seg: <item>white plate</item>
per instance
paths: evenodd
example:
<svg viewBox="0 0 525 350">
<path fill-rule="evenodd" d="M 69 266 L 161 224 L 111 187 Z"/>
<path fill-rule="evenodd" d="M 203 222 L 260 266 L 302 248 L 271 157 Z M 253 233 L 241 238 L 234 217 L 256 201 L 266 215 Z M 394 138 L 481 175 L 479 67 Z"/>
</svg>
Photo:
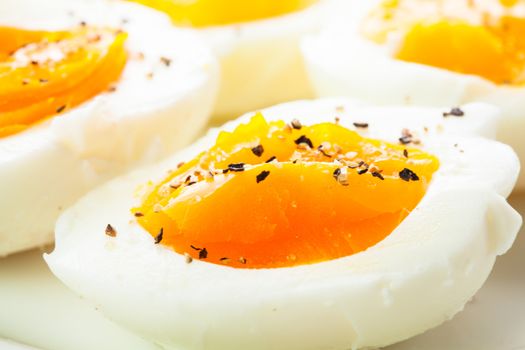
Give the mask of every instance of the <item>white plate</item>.
<svg viewBox="0 0 525 350">
<path fill-rule="evenodd" d="M 107 320 L 91 305 L 76 296 L 60 283 L 49 271 L 41 258 L 42 252 L 33 251 L 0 260 L 0 336 L 39 348 L 50 350 L 113 350 L 117 349 L 136 350 L 152 350 L 158 347 L 124 330 Z M 495 269 L 486 284 L 467 306 L 464 311 L 452 320 L 433 330 L 404 342 L 384 349 L 385 350 L 525 350 L 525 230 L 522 230 L 514 246 L 508 254 L 498 259 Z M 525 215 L 525 195 L 511 197 L 512 205 Z M 28 350 L 27 347 L 0 340 L 0 350 Z"/>
</svg>

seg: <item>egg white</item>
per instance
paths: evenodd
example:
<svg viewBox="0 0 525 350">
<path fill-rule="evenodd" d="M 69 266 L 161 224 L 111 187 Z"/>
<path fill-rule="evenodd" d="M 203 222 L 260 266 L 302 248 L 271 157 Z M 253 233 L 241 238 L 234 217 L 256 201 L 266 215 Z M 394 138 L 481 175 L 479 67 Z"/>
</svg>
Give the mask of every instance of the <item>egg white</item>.
<svg viewBox="0 0 525 350">
<path fill-rule="evenodd" d="M 247 111 L 267 107 L 277 103 L 296 99 L 313 98 L 313 91 L 308 78 L 299 46 L 302 37 L 319 31 L 332 6 L 332 0 L 318 0 L 320 1 L 302 10 L 283 15 L 253 21 L 189 30 L 198 34 L 212 49 L 219 59 L 221 68 L 221 80 L 218 99 L 213 113 L 215 123 L 236 118 Z"/>
<path fill-rule="evenodd" d="M 66 1 L 6 0 L 0 3 L 0 24 L 24 28 L 56 30 L 76 26 L 82 21 L 95 25 L 122 27 L 129 34 L 126 44 L 130 56 L 114 93 L 103 93 L 79 106 L 15 135 L 0 139 L 0 256 L 52 242 L 55 219 L 64 209 L 89 190 L 115 176 L 138 166 L 156 161 L 189 143 L 200 132 L 207 122 L 214 103 L 218 87 L 218 65 L 211 53 L 194 35 L 174 29 L 165 15 L 128 2 L 100 3 Z M 170 58 L 171 62 L 169 66 L 162 63 L 160 57 Z"/>
<path fill-rule="evenodd" d="M 405 220 L 385 240 L 363 252 L 347 257 L 311 265 L 273 269 L 238 269 L 197 261 L 187 264 L 183 256 L 161 245 L 155 245 L 151 236 L 137 222 L 129 210 L 142 201 L 135 190 L 149 181 L 158 182 L 182 160 L 187 160 L 213 145 L 219 130 L 233 130 L 236 125 L 248 121 L 252 113 L 211 132 L 195 144 L 158 165 L 129 174 L 95 190 L 62 215 L 57 224 L 55 251 L 44 257 L 53 273 L 73 290 L 95 303 L 110 318 L 167 349 L 352 349 L 387 345 L 420 333 L 454 316 L 482 285 L 492 268 L 496 257 L 509 249 L 521 224 L 521 218 L 504 199 L 512 189 L 519 170 L 519 161 L 510 147 L 480 136 L 489 134 L 497 121 L 497 111 L 488 105 L 478 104 L 464 105 L 465 116 L 461 118 L 443 118 L 441 109 L 419 108 L 371 108 L 349 100 L 326 100 L 293 102 L 262 111 L 267 120 L 299 118 L 306 125 L 338 118 L 343 126 L 354 129 L 353 122 L 369 122 L 369 128 L 362 132 L 368 136 L 397 142 L 403 128 L 407 127 L 420 136 L 423 148 L 437 156 L 441 163 L 423 199 Z M 103 231 L 108 223 L 118 231 L 115 238 L 108 237 Z"/>
<path fill-rule="evenodd" d="M 340 15 L 333 19 L 331 25 L 319 34 L 306 37 L 302 43 L 302 49 L 309 76 L 316 92 L 317 96 L 346 96 L 359 98 L 377 105 L 385 105 L 398 104 L 430 106 L 453 106 L 477 101 L 493 104 L 502 109 L 502 119 L 498 139 L 512 146 L 521 159 L 525 159 L 525 142 L 520 132 L 525 129 L 525 87 L 498 85 L 479 76 L 462 74 L 430 66 L 398 60 L 392 57 L 392 48 L 387 45 L 379 45 L 363 37 L 359 32 L 359 28 L 366 15 L 380 0 L 370 1 L 350 1 L 336 12 Z M 525 189 L 525 174 L 518 179 L 518 189 Z"/>
<path fill-rule="evenodd" d="M 320 29 L 328 0 L 318 0 L 320 2 L 300 11 L 272 18 L 226 26 L 204 29 L 199 31 L 211 46 L 220 59 L 222 79 L 216 106 L 214 112 L 216 122 L 232 119 L 247 111 L 262 108 L 286 101 L 313 97 L 313 91 L 308 79 L 299 46 L 301 38 L 305 35 L 314 33 Z"/>
</svg>

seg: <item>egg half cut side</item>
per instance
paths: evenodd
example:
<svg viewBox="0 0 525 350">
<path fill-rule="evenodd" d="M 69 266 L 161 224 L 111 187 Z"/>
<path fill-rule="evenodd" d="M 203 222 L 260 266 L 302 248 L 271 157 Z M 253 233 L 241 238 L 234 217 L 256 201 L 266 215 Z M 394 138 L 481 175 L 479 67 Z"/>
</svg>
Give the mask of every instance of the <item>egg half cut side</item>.
<svg viewBox="0 0 525 350">
<path fill-rule="evenodd" d="M 383 240 L 358 253 L 315 263 L 270 268 L 245 268 L 249 260 L 231 266 L 212 261 L 213 251 L 203 253 L 203 246 L 195 246 L 198 255 L 183 254 L 162 241 L 169 238 L 169 232 L 152 234 L 139 221 L 145 213 L 136 213 L 154 184 L 159 184 L 184 161 L 189 161 L 212 147 L 240 125 L 248 124 L 256 113 L 250 113 L 211 132 L 195 144 L 158 165 L 146 168 L 112 181 L 87 195 L 61 217 L 57 224 L 55 251 L 44 257 L 54 274 L 73 290 L 96 304 L 111 319 L 167 349 L 185 348 L 189 349 L 274 348 L 301 349 L 353 349 L 385 346 L 420 333 L 453 317 L 477 291 L 490 273 L 496 257 L 510 249 L 522 220 L 504 199 L 511 192 L 519 171 L 519 160 L 508 146 L 486 138 L 492 136 L 499 116 L 496 108 L 482 104 L 461 105 L 462 117 L 443 117 L 450 108 L 372 107 L 343 98 L 290 103 L 259 111 L 266 121 L 283 122 L 292 127 L 299 120 L 303 128 L 320 123 L 335 123 L 364 137 L 397 144 L 407 142 L 406 136 L 412 135 L 408 146 L 437 157 L 439 164 L 421 200 L 402 222 Z M 253 183 L 246 188 L 263 184 L 271 178 L 272 172 L 260 184 L 253 175 Z M 216 231 L 217 239 L 229 236 L 230 232 Z M 217 202 L 217 211 L 225 212 L 230 209 Z M 381 180 L 370 174 L 362 174 L 376 180 L 376 186 L 381 186 Z M 341 186 L 331 173 L 327 173 L 330 180 Z M 240 126 L 249 136 L 252 130 Z M 270 208 L 278 203 L 266 203 Z"/>
<path fill-rule="evenodd" d="M 301 45 L 310 79 L 318 96 L 346 96 L 359 98 L 378 105 L 400 104 L 434 106 L 451 106 L 480 101 L 495 105 L 502 109 L 502 119 L 498 139 L 514 148 L 520 158 L 525 158 L 525 146 L 520 131 L 524 129 L 525 91 L 523 80 L 525 69 L 524 53 L 525 49 L 525 4 L 521 1 L 508 2 L 496 0 L 456 1 L 443 0 L 427 2 L 405 0 L 401 1 L 350 1 L 342 4 L 340 9 L 322 33 L 305 38 Z M 517 190 L 525 189 L 525 176 L 519 176 Z"/>
<path fill-rule="evenodd" d="M 9 52 L 0 54 L 1 64 L 10 80 L 2 86 L 0 108 L 0 161 L 0 256 L 53 242 L 53 227 L 59 214 L 89 190 L 119 174 L 160 159 L 191 142 L 207 123 L 215 100 L 218 86 L 218 65 L 210 51 L 193 34 L 175 29 L 167 16 L 136 4 L 124 2 L 100 2 L 54 1 L 46 4 L 31 0 L 15 1 L 7 0 L 0 3 L 0 27 L 8 34 L 5 45 L 14 47 Z M 170 41 L 174 46 L 164 45 L 164 40 Z"/>
</svg>

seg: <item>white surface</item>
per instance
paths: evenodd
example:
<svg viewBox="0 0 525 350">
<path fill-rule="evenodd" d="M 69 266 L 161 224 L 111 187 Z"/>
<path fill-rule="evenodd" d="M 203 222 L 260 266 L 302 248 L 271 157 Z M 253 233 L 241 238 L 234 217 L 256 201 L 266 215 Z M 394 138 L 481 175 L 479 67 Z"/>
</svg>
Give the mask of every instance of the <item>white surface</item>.
<svg viewBox="0 0 525 350">
<path fill-rule="evenodd" d="M 41 257 L 41 251 L 32 251 L 0 260 L 0 336 L 12 338 L 48 350 L 113 350 L 117 349 L 136 350 L 149 350 L 157 348 L 135 337 L 104 319 L 99 312 L 76 296 L 65 287 L 52 275 Z M 402 343 L 384 349 L 386 350 L 521 350 L 525 349 L 525 261 L 525 229 L 522 229 L 512 249 L 505 255 L 499 258 L 489 280 L 462 312 L 452 320 L 437 328 Z M 525 195 L 511 197 L 510 202 L 520 213 L 525 214 Z M 0 342 L 0 350 L 28 350 L 24 347 L 20 348 Z M 70 346 L 62 347 L 56 346 L 59 339 Z M 13 332 L 14 327 L 22 328 L 24 332 Z"/>
</svg>

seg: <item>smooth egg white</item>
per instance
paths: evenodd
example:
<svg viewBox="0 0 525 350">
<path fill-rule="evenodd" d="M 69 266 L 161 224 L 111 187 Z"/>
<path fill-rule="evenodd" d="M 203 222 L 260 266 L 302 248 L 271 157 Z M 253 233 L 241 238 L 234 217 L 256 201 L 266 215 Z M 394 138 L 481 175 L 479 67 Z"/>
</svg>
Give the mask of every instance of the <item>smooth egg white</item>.
<svg viewBox="0 0 525 350">
<path fill-rule="evenodd" d="M 318 0 L 320 1 L 302 10 L 283 15 L 253 21 L 195 29 L 188 29 L 199 35 L 212 49 L 219 59 L 221 68 L 221 80 L 218 99 L 213 113 L 215 123 L 232 119 L 248 111 L 266 107 L 274 104 L 296 99 L 312 98 L 314 94 L 308 78 L 299 46 L 301 37 L 318 32 L 333 7 L 332 0 Z"/>
</svg>

